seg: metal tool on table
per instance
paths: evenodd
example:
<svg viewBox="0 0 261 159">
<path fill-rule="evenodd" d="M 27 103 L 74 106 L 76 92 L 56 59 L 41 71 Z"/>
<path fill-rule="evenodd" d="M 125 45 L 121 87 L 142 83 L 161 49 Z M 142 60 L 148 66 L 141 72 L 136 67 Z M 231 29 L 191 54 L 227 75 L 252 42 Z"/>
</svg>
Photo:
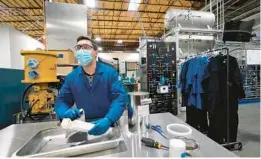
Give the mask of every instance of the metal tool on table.
<svg viewBox="0 0 261 159">
<path fill-rule="evenodd" d="M 169 149 L 169 147 L 161 144 L 161 143 L 158 142 L 150 138 L 148 138 L 142 137 L 141 142 L 142 143 L 146 146 L 154 148 L 166 150 L 168 151 Z M 189 151 L 191 150 L 193 150 L 198 149 L 198 145 L 196 143 L 195 146 L 193 146 L 187 145 L 187 142 L 185 142 L 186 144 L 186 150 L 189 150 L 187 151 L 189 152 L 185 152 L 185 155 L 188 156 L 192 156 L 190 152 Z M 185 140 L 189 140 L 191 139 L 185 138 L 181 138 L 177 137 L 177 139 L 180 139 L 184 141 Z M 192 139 L 190 140 L 192 141 L 196 141 Z"/>
<path fill-rule="evenodd" d="M 145 126 L 149 129 L 151 129 L 155 131 L 165 138 L 166 139 L 168 139 L 167 133 L 166 135 L 165 133 L 162 129 L 160 125 L 154 125 L 156 126 L 148 124 Z"/>
<path fill-rule="evenodd" d="M 154 140 L 149 138 L 142 137 L 141 142 L 146 146 L 159 149 L 163 149 L 167 150 L 170 148 L 166 146 L 165 146 Z"/>
</svg>

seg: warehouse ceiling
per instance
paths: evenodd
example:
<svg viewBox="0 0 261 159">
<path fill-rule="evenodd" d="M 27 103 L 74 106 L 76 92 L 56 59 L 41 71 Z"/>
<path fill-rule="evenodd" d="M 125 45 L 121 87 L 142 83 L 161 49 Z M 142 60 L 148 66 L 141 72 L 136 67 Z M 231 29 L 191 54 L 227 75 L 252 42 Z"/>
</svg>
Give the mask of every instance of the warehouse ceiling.
<svg viewBox="0 0 261 159">
<path fill-rule="evenodd" d="M 102 39 L 101 44 L 103 51 L 132 51 L 137 49 L 139 44 L 138 39 L 145 34 L 149 37 L 160 37 L 164 32 L 164 15 L 169 8 L 186 9 L 199 10 L 204 6 L 205 0 L 142 0 L 139 6 L 139 12 L 128 11 L 128 8 L 130 0 L 96 0 L 95 8 L 90 8 L 88 11 L 88 35 L 90 35 L 94 38 L 99 37 Z M 0 23 L 6 23 L 31 36 L 37 39 L 43 38 L 44 32 L 44 21 L 43 0 L 0 0 Z M 237 17 L 243 13 L 250 11 L 244 15 L 249 16 L 256 13 L 257 11 L 260 12 L 260 0 L 254 0 L 247 1 L 243 0 L 225 0 L 225 12 L 229 15 L 225 18 L 234 19 L 232 18 L 243 19 L 243 17 Z M 81 4 L 82 0 L 52 0 L 52 2 L 79 4 Z M 122 44 L 117 43 L 118 40 L 123 40 Z"/>
</svg>

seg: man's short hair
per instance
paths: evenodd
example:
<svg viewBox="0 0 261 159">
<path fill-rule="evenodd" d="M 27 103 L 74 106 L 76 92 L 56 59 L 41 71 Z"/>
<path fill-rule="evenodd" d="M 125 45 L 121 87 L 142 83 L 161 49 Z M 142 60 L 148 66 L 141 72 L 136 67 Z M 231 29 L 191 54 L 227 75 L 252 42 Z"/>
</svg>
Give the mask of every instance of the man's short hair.
<svg viewBox="0 0 261 159">
<path fill-rule="evenodd" d="M 94 50 L 97 50 L 98 47 L 95 41 L 90 38 L 86 36 L 80 36 L 77 38 L 77 42 L 81 41 L 82 40 L 87 40 L 91 42 Z"/>
</svg>

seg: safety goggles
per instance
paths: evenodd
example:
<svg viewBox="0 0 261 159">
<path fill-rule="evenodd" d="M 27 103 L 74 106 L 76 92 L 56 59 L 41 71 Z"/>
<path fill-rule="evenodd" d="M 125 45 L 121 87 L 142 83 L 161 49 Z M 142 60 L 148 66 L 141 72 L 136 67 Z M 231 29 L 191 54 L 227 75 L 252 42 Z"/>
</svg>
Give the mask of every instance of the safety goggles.
<svg viewBox="0 0 261 159">
<path fill-rule="evenodd" d="M 75 49 L 76 51 L 81 49 L 90 50 L 94 48 L 93 46 L 87 44 L 83 44 L 81 45 L 77 45 L 74 47 L 74 51 Z"/>
</svg>

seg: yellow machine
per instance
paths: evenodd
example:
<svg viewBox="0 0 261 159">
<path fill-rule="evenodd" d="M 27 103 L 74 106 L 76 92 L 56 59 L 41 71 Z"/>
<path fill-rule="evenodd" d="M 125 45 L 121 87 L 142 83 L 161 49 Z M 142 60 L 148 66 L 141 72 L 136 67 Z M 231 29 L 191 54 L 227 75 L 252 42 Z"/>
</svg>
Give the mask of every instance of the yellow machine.
<svg viewBox="0 0 261 159">
<path fill-rule="evenodd" d="M 40 114 L 49 113 L 53 112 L 53 107 L 55 100 L 55 92 L 49 88 L 49 83 L 58 82 L 60 81 L 57 78 L 57 60 L 58 56 L 56 52 L 39 50 L 34 50 L 36 51 L 21 51 L 21 55 L 25 56 L 24 57 L 24 80 L 22 80 L 22 83 L 26 83 L 31 84 L 30 87 L 30 92 L 28 95 L 29 110 L 32 115 L 36 114 Z M 24 96 L 26 93 L 29 89 L 24 92 Z"/>
</svg>

